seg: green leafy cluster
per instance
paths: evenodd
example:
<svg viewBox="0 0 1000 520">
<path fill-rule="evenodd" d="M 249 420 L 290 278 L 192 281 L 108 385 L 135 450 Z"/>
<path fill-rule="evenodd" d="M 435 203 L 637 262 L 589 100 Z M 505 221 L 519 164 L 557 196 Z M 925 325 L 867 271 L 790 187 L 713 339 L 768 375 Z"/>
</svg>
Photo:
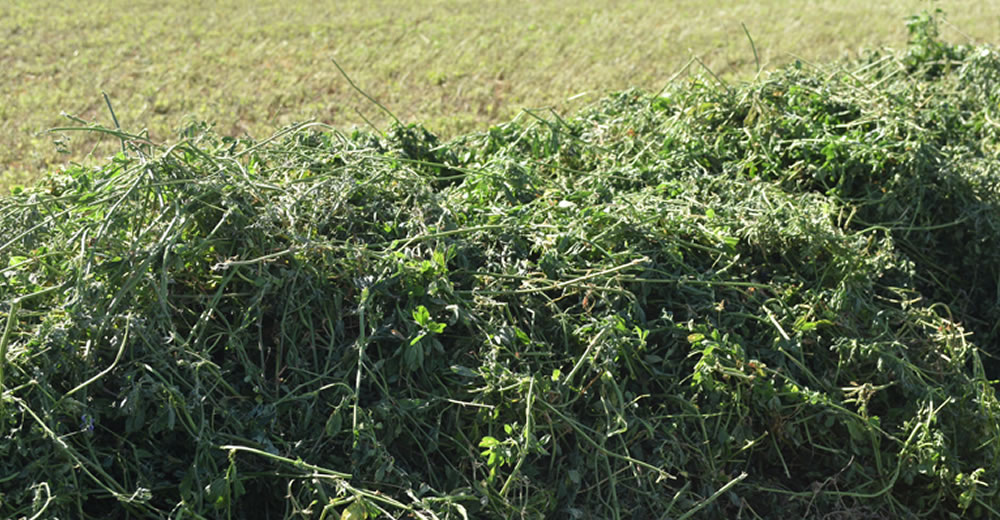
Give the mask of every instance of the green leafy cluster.
<svg viewBox="0 0 1000 520">
<path fill-rule="evenodd" d="M 444 143 L 420 126 L 398 126 L 386 135 L 345 134 L 317 125 L 296 125 L 261 143 L 194 131 L 166 148 L 116 130 L 90 129 L 117 136 L 126 151 L 99 168 L 71 167 L 0 201 L 0 423 L 0 516 L 14 518 L 492 518 L 982 518 L 1000 515 L 1000 404 L 995 396 L 1000 310 L 1000 55 L 987 47 L 930 55 L 873 53 L 852 66 L 816 70 L 797 64 L 749 84 L 725 85 L 692 78 L 655 95 L 634 91 L 615 94 L 571 118 L 527 111 L 510 123 Z M 914 41 L 931 50 L 936 39 Z"/>
</svg>

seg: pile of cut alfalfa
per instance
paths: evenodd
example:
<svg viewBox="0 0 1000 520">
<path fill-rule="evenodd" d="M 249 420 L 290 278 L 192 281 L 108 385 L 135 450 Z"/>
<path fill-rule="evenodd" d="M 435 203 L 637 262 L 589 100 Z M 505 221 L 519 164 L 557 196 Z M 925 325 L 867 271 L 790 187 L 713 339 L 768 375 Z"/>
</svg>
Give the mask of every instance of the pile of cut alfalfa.
<svg viewBox="0 0 1000 520">
<path fill-rule="evenodd" d="M 263 143 L 196 132 L 171 147 L 157 148 L 114 130 L 128 151 L 99 168 L 72 167 L 0 201 L 0 385 L 0 518 L 569 518 L 573 519 L 997 517 L 1000 513 L 1000 408 L 992 382 L 1000 373 L 1000 55 L 990 48 L 968 49 L 917 38 L 908 54 L 873 54 L 849 67 L 821 69 L 795 65 L 743 86 L 687 80 L 654 97 L 638 92 L 617 93 L 573 118 L 527 112 L 511 123 L 443 144 L 419 126 L 396 127 L 386 134 L 344 134 L 315 126 L 296 126 Z"/>
</svg>

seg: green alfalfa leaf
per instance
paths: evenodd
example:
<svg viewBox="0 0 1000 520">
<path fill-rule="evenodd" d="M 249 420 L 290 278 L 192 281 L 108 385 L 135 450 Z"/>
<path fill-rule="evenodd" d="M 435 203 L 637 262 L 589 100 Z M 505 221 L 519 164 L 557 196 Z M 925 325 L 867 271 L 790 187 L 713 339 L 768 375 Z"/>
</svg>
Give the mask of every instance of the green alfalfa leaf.
<svg viewBox="0 0 1000 520">
<path fill-rule="evenodd" d="M 425 355 L 423 343 L 417 342 L 406 348 L 403 354 L 403 358 L 407 369 L 411 371 L 415 371 L 422 368 Z"/>
<path fill-rule="evenodd" d="M 8 263 L 8 268 L 15 268 L 29 261 L 30 260 L 28 257 L 15 255 L 10 257 Z"/>
<path fill-rule="evenodd" d="M 325 431 L 326 435 L 332 437 L 336 435 L 341 431 L 342 423 L 342 417 L 338 410 L 335 410 L 329 417 L 326 422 L 325 427 Z"/>
<path fill-rule="evenodd" d="M 520 328 L 514 327 L 514 331 L 516 336 L 521 343 L 525 345 L 530 345 L 531 341 L 529 336 Z"/>
<path fill-rule="evenodd" d="M 368 517 L 367 509 L 360 499 L 354 501 L 351 505 L 344 509 L 339 520 L 366 520 Z"/>
<path fill-rule="evenodd" d="M 835 325 L 831 320 L 821 319 L 813 321 L 808 320 L 803 317 L 795 321 L 794 328 L 797 330 L 805 332 L 814 330 L 821 326 L 826 326 Z"/>
<path fill-rule="evenodd" d="M 427 328 L 431 333 L 438 334 L 442 333 L 448 324 L 431 321 L 428 325 Z"/>
<path fill-rule="evenodd" d="M 432 252 L 432 260 L 435 265 L 443 272 L 447 270 L 447 262 L 445 252 L 437 249 Z"/>
<path fill-rule="evenodd" d="M 423 327 L 427 327 L 427 325 L 430 321 L 430 314 L 427 308 L 420 304 L 417 308 L 412 311 L 412 315 L 415 322 Z"/>
</svg>

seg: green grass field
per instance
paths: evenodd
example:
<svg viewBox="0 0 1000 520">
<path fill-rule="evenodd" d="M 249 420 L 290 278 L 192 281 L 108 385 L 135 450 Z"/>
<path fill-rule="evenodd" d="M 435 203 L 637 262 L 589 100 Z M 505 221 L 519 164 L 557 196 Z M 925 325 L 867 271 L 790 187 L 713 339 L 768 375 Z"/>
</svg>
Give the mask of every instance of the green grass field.
<svg viewBox="0 0 1000 520">
<path fill-rule="evenodd" d="M 170 141 L 188 121 L 213 121 L 221 134 L 263 137 L 290 123 L 313 118 L 340 128 L 364 124 L 364 117 L 382 128 L 387 118 L 349 87 L 330 61 L 334 57 L 361 86 L 405 121 L 419 121 L 445 137 L 478 130 L 509 119 L 524 107 L 552 106 L 568 112 L 609 92 L 635 86 L 656 90 L 694 54 L 721 77 L 750 76 L 757 68 L 741 22 L 754 37 L 763 65 L 772 67 L 796 59 L 825 62 L 853 55 L 862 47 L 905 45 L 904 18 L 923 9 L 944 8 L 949 21 L 942 26 L 944 37 L 954 42 L 989 41 L 1000 33 L 1000 5 L 974 0 L 936 2 L 891 0 L 886 2 L 842 1 L 757 2 L 736 6 L 722 0 L 624 3 L 607 1 L 487 3 L 457 0 L 351 2 L 348 6 L 293 0 L 260 5 L 226 0 L 205 4 L 115 0 L 82 6 L 43 0 L 16 0 L 0 3 L 0 65 L 4 72 L 0 90 L 0 189 L 37 178 L 42 172 L 70 161 L 100 161 L 115 150 L 112 141 L 96 148 L 94 136 L 47 134 L 40 131 L 69 123 L 60 112 L 111 125 L 101 91 L 108 92 L 123 128 L 136 132 L 145 128 L 154 142 Z"/>
</svg>

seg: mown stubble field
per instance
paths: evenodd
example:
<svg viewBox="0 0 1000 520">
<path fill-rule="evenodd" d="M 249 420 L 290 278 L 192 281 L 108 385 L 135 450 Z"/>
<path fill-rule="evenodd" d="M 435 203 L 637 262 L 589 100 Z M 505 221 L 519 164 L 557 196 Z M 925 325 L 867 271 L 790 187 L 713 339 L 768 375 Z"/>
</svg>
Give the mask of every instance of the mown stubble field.
<svg viewBox="0 0 1000 520">
<path fill-rule="evenodd" d="M 757 66 L 741 23 L 750 30 L 765 68 L 798 59 L 824 62 L 854 55 L 863 47 L 906 45 L 905 17 L 925 9 L 944 8 L 943 36 L 952 41 L 984 42 L 1000 34 L 1000 4 L 975 0 L 865 2 L 860 0 L 783 2 L 774 0 L 736 5 L 722 0 L 618 3 L 607 0 L 484 3 L 464 0 L 387 1 L 330 3 L 297 0 L 249 4 L 233 1 L 172 3 L 141 0 L 66 5 L 48 0 L 16 0 L 0 4 L 0 37 L 5 42 L 0 58 L 0 192 L 12 184 L 25 183 L 68 161 L 101 160 L 116 149 L 112 141 L 95 148 L 95 136 L 43 133 L 47 129 L 70 123 L 61 112 L 110 125 L 111 119 L 100 92 L 108 92 L 123 128 L 136 132 L 146 128 L 152 141 L 170 141 L 189 121 L 213 121 L 222 134 L 264 137 L 285 124 L 312 118 L 339 127 L 387 123 L 386 118 L 347 85 L 331 62 L 334 57 L 363 88 L 405 121 L 418 121 L 445 137 L 478 130 L 509 119 L 524 107 L 551 106 L 568 112 L 608 92 L 635 86 L 656 90 L 694 55 L 723 78 L 751 77 Z"/>
</svg>

